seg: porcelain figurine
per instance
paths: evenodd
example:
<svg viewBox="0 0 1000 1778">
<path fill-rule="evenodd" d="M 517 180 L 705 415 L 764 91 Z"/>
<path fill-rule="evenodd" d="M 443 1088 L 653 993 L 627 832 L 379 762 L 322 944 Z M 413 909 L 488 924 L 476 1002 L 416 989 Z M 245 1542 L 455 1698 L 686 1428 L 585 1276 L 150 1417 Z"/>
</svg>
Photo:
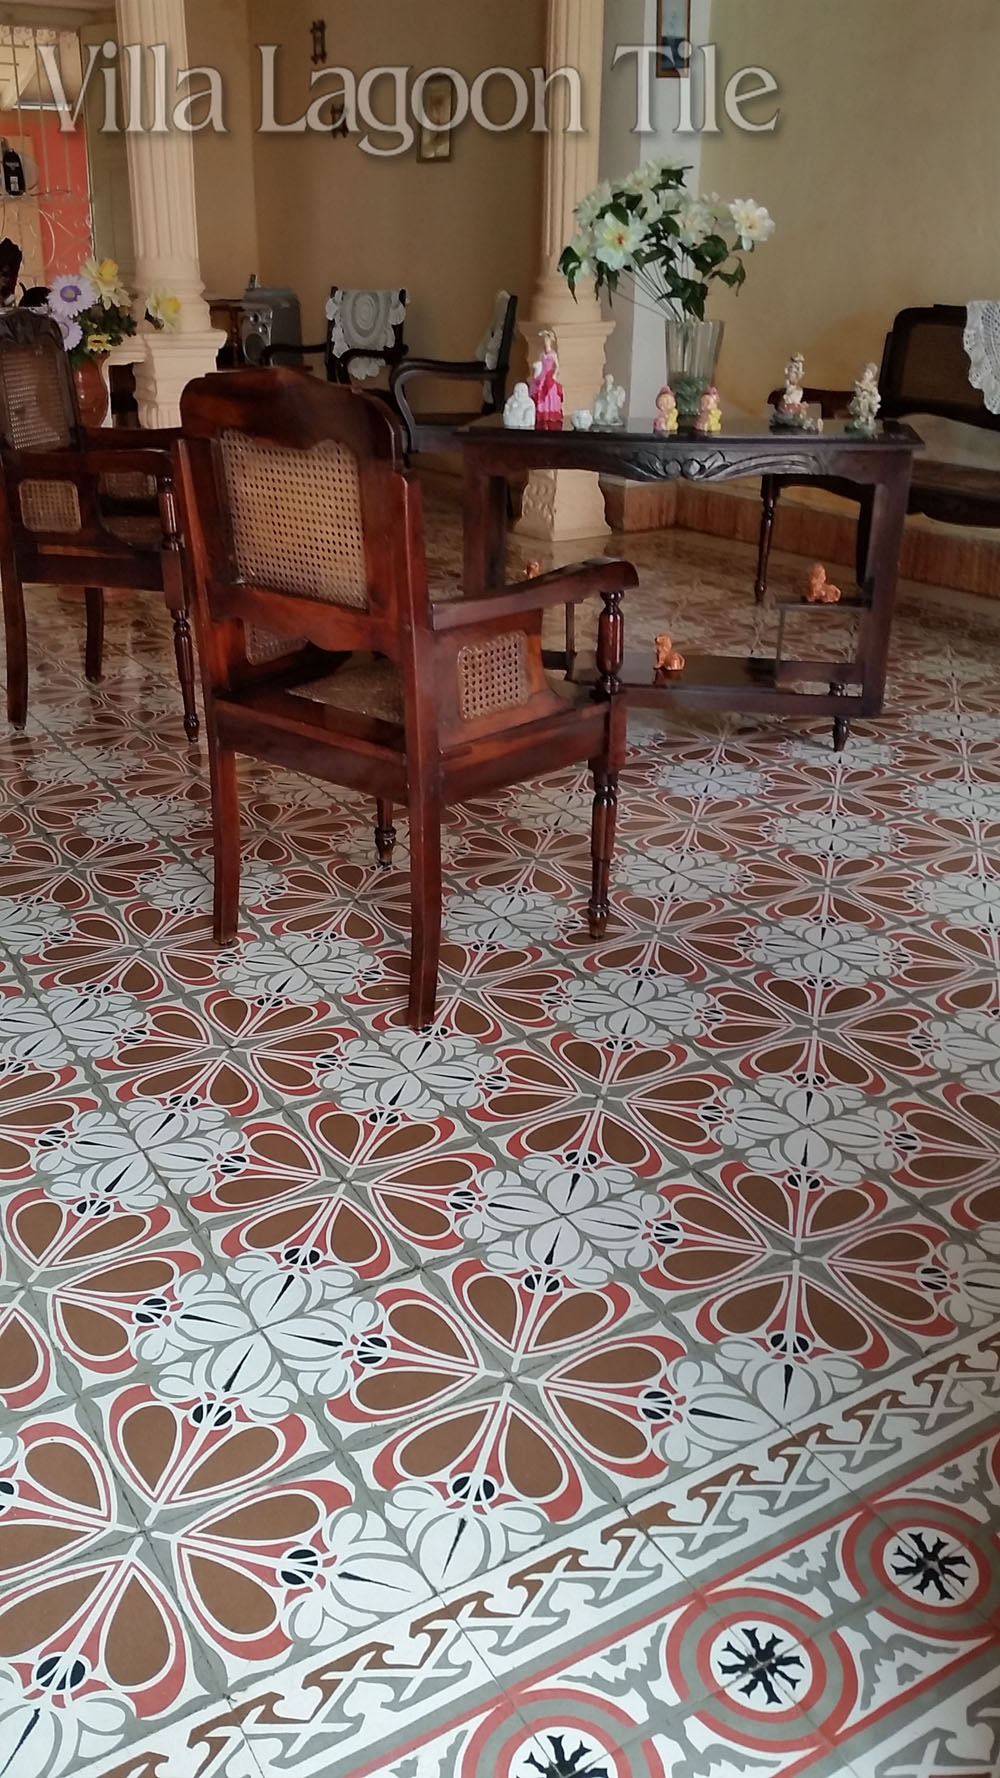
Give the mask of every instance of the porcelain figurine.
<svg viewBox="0 0 1000 1778">
<path fill-rule="evenodd" d="M 563 423 L 564 405 L 564 391 L 558 379 L 560 367 L 556 337 L 552 329 L 543 329 L 539 336 L 542 347 L 541 355 L 534 366 L 529 391 L 536 413 L 536 424 L 539 429 L 560 429 Z"/>
<path fill-rule="evenodd" d="M 575 410 L 571 416 L 571 423 L 574 430 L 586 432 L 592 429 L 594 422 L 594 416 L 590 409 Z"/>
<path fill-rule="evenodd" d="M 620 428 L 623 424 L 627 399 L 625 388 L 615 384 L 613 374 L 609 372 L 605 374 L 601 390 L 595 396 L 592 406 L 594 424 L 604 430 Z"/>
<path fill-rule="evenodd" d="M 542 573 L 541 563 L 537 560 L 532 560 L 527 563 L 525 570 L 525 578 L 530 580 L 539 578 Z"/>
<path fill-rule="evenodd" d="M 656 412 L 653 424 L 654 433 L 670 435 L 676 434 L 678 430 L 678 412 L 675 394 L 670 385 L 665 385 L 660 391 L 656 399 Z"/>
<path fill-rule="evenodd" d="M 825 566 L 817 562 L 810 571 L 809 588 L 805 598 L 808 604 L 838 604 L 842 597 L 841 589 L 829 582 Z"/>
<path fill-rule="evenodd" d="M 785 369 L 785 386 L 781 399 L 773 411 L 771 423 L 780 428 L 808 431 L 819 431 L 820 427 L 816 419 L 809 414 L 805 401 L 804 382 L 805 365 L 803 355 L 797 353 L 792 356 Z"/>
<path fill-rule="evenodd" d="M 878 386 L 878 367 L 873 361 L 866 365 L 861 377 L 855 384 L 855 394 L 849 406 L 850 430 L 869 433 L 874 431 L 881 405 L 881 397 Z"/>
<path fill-rule="evenodd" d="M 535 430 L 537 421 L 536 410 L 527 384 L 521 381 L 515 387 L 503 410 L 504 427 L 521 430 Z"/>
<path fill-rule="evenodd" d="M 685 657 L 674 648 L 672 637 L 668 635 L 662 635 L 655 638 L 656 658 L 656 671 L 661 672 L 680 672 L 685 667 Z"/>
<path fill-rule="evenodd" d="M 695 423 L 698 431 L 714 434 L 722 432 L 722 411 L 718 389 L 712 385 L 700 398 L 698 415 Z"/>
</svg>

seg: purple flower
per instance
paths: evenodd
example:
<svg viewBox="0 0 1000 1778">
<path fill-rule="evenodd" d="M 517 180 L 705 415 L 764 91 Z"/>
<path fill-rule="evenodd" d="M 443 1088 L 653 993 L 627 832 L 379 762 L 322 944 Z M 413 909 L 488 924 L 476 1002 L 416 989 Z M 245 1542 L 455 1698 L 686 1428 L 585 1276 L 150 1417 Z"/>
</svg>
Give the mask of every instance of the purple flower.
<svg viewBox="0 0 1000 1778">
<path fill-rule="evenodd" d="M 57 278 L 50 292 L 49 305 L 57 319 L 73 320 L 78 314 L 97 304 L 99 293 L 92 280 L 82 273 L 75 276 L 64 276 Z"/>
</svg>

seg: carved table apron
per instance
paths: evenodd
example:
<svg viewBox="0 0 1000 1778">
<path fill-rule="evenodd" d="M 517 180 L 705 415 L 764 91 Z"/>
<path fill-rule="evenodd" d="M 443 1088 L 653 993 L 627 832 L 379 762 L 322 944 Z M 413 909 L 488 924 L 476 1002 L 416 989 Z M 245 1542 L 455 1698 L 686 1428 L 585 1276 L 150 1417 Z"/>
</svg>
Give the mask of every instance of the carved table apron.
<svg viewBox="0 0 1000 1778">
<path fill-rule="evenodd" d="M 883 707 L 888 651 L 898 568 L 914 455 L 923 443 L 908 426 L 893 421 L 879 425 L 871 438 L 851 433 L 843 422 L 828 422 L 823 433 L 774 432 L 758 421 L 730 422 L 722 435 L 688 431 L 660 437 L 646 427 L 612 431 L 512 430 L 495 417 L 472 423 L 460 433 L 465 472 L 464 589 L 468 597 L 505 584 L 509 476 L 540 470 L 590 471 L 639 482 L 686 480 L 699 483 L 768 475 L 838 478 L 870 489 L 871 522 L 866 559 L 856 593 L 834 607 L 781 601 L 777 658 L 689 656 L 682 673 L 657 672 L 653 654 L 626 653 L 622 675 L 631 703 L 689 708 L 833 716 L 835 747 L 844 747 L 852 717 L 878 715 Z M 808 612 L 821 633 L 830 612 L 852 613 L 857 619 L 857 640 L 851 660 L 782 658 L 781 646 L 787 614 L 792 610 Z M 568 631 L 567 652 L 549 660 L 582 677 Z"/>
</svg>

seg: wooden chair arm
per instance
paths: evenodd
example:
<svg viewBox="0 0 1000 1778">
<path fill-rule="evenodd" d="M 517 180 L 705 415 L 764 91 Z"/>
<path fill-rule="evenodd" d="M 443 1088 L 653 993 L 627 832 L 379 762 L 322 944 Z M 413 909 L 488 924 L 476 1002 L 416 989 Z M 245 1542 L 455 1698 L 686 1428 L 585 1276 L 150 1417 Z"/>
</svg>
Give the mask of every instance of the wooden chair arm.
<svg viewBox="0 0 1000 1778">
<path fill-rule="evenodd" d="M 393 370 L 389 387 L 394 391 L 397 386 L 419 376 L 432 376 L 436 378 L 475 381 L 484 381 L 495 375 L 482 361 L 450 361 L 427 359 L 408 358 Z"/>
<path fill-rule="evenodd" d="M 87 448 L 78 450 L 45 452 L 28 450 L 5 454 L 4 473 L 18 482 L 33 478 L 79 482 L 80 478 L 131 473 L 144 475 L 158 481 L 174 482 L 173 460 L 169 452 L 162 449 L 121 452 L 113 448 Z"/>
<path fill-rule="evenodd" d="M 324 341 L 317 344 L 309 344 L 301 345 L 276 343 L 266 348 L 262 355 L 262 361 L 264 365 L 269 366 L 273 364 L 276 355 L 281 354 L 296 356 L 326 355 L 328 342 Z"/>
<path fill-rule="evenodd" d="M 346 370 L 354 360 L 376 360 L 385 366 L 399 366 L 407 354 L 407 348 L 393 346 L 381 349 L 352 348 L 337 356 L 335 362 Z"/>
<path fill-rule="evenodd" d="M 823 419 L 834 419 L 846 413 L 854 394 L 853 390 L 842 390 L 813 387 L 805 387 L 803 391 L 804 401 L 808 404 L 820 405 Z M 768 404 L 773 407 L 780 403 L 785 390 L 781 388 L 771 392 L 768 397 Z"/>
<path fill-rule="evenodd" d="M 110 428 L 84 428 L 83 435 L 86 449 L 100 451 L 109 450 L 118 453 L 161 451 L 168 455 L 172 454 L 174 442 L 182 436 L 181 428 L 124 428 L 117 430 Z"/>
<path fill-rule="evenodd" d="M 638 573 L 630 562 L 599 557 L 571 568 L 556 569 L 547 574 L 487 591 L 479 596 L 432 605 L 431 627 L 437 633 L 489 625 L 507 617 L 531 614 L 552 606 L 575 604 L 588 597 L 629 590 L 638 585 Z"/>
</svg>

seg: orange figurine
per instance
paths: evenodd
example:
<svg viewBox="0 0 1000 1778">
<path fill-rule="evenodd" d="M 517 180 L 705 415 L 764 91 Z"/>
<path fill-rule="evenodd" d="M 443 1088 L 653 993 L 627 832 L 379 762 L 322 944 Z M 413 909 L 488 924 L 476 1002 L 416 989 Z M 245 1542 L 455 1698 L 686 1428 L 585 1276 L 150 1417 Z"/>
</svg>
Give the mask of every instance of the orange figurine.
<svg viewBox="0 0 1000 1778">
<path fill-rule="evenodd" d="M 685 667 L 685 657 L 675 650 L 671 635 L 661 635 L 656 638 L 656 671 L 679 672 Z"/>
<path fill-rule="evenodd" d="M 806 597 L 808 603 L 813 604 L 821 603 L 834 604 L 840 602 L 843 594 L 840 589 L 828 581 L 826 567 L 818 563 L 811 570 L 808 590 Z"/>
<path fill-rule="evenodd" d="M 542 573 L 541 564 L 536 559 L 528 562 L 525 573 L 527 579 L 532 579 L 539 578 Z"/>
</svg>

